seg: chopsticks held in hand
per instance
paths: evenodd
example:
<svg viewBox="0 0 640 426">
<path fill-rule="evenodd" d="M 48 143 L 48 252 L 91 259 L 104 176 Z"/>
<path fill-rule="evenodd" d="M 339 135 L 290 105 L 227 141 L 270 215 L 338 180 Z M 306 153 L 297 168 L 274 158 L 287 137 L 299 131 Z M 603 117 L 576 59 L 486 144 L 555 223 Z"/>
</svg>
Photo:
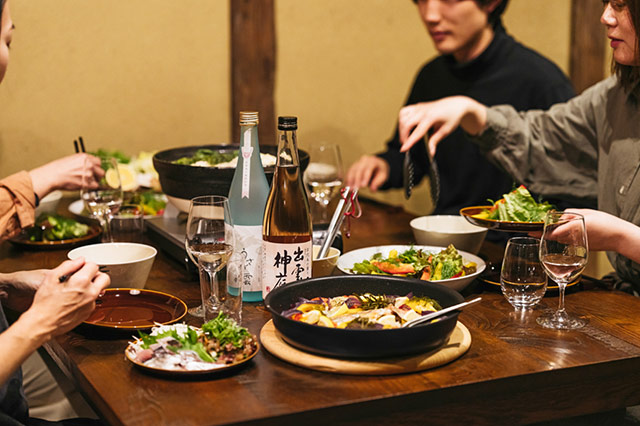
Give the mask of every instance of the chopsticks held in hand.
<svg viewBox="0 0 640 426">
<path fill-rule="evenodd" d="M 59 277 L 58 278 L 59 282 L 62 283 L 66 282 L 69 278 L 71 274 L 66 274 L 68 275 L 63 275 Z M 106 266 L 102 265 L 104 266 L 99 266 L 99 271 L 103 273 L 108 273 L 109 271 Z"/>
<path fill-rule="evenodd" d="M 74 145 L 75 151 L 76 153 L 83 152 L 83 153 L 86 152 L 83 140 L 84 139 L 80 136 L 78 140 L 74 140 Z"/>
</svg>

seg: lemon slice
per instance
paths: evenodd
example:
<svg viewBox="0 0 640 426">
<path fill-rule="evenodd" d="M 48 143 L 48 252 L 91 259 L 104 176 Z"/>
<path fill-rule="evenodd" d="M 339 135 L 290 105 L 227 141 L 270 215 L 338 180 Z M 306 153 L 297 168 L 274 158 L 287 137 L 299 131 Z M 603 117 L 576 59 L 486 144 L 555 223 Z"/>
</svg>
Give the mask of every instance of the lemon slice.
<svg viewBox="0 0 640 426">
<path fill-rule="evenodd" d="M 134 191 L 137 187 L 137 183 L 135 173 L 131 167 L 125 164 L 118 164 L 117 170 L 112 168 L 107 170 L 105 176 L 105 180 L 108 185 L 113 188 L 121 187 L 122 191 Z"/>
<path fill-rule="evenodd" d="M 121 186 L 123 191 L 134 191 L 138 186 L 136 175 L 136 173 L 132 166 L 128 164 L 118 164 L 118 171 L 120 176 L 120 180 Z"/>
</svg>

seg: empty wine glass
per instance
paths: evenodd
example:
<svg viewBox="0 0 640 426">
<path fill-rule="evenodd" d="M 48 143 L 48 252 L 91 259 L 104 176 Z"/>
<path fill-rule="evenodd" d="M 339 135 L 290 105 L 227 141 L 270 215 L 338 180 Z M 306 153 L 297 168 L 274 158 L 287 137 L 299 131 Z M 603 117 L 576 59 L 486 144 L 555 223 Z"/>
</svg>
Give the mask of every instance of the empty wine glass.
<svg viewBox="0 0 640 426">
<path fill-rule="evenodd" d="M 103 241 L 113 242 L 110 224 L 113 217 L 118 211 L 123 201 L 123 194 L 120 177 L 118 170 L 116 159 L 112 157 L 101 157 L 101 167 L 105 172 L 104 176 L 99 179 L 97 188 L 93 182 L 93 166 L 90 161 L 86 158 L 84 165 L 83 181 L 81 191 L 81 198 L 90 214 L 98 219 L 103 229 Z"/>
<path fill-rule="evenodd" d="M 544 229 L 539 250 L 540 258 L 547 274 L 551 278 L 559 285 L 559 303 L 557 311 L 551 315 L 545 315 L 537 318 L 537 322 L 544 327 L 555 329 L 574 329 L 582 327 L 587 323 L 583 319 L 571 316 L 566 313 L 564 303 L 565 289 L 568 283 L 577 278 L 582 272 L 587 264 L 588 248 L 585 223 L 582 215 L 575 213 L 551 211 L 545 216 Z"/>
<path fill-rule="evenodd" d="M 226 288 L 221 290 L 219 286 L 224 281 L 226 287 L 226 280 L 219 280 L 217 275 L 227 264 L 233 252 L 234 244 L 233 229 L 227 197 L 221 196 L 202 196 L 191 199 L 186 228 L 185 246 L 188 254 L 192 260 L 199 267 L 202 305 L 188 310 L 191 315 L 205 318 L 205 321 L 214 317 L 218 312 L 222 311 L 221 305 L 226 299 Z"/>
<path fill-rule="evenodd" d="M 547 277 L 544 269 L 539 259 L 539 240 L 531 237 L 514 237 L 509 240 L 506 247 L 502 266 L 500 280 L 502 293 L 511 305 L 517 310 L 528 309 L 537 304 L 545 294 L 547 283 Z"/>
<path fill-rule="evenodd" d="M 314 224 L 323 223 L 328 223 L 330 218 L 328 210 L 328 205 L 338 192 L 343 182 L 343 168 L 339 146 L 335 144 L 321 144 L 310 149 L 310 161 L 304 175 L 304 181 L 309 191 L 312 201 L 311 210 L 312 220 Z"/>
</svg>

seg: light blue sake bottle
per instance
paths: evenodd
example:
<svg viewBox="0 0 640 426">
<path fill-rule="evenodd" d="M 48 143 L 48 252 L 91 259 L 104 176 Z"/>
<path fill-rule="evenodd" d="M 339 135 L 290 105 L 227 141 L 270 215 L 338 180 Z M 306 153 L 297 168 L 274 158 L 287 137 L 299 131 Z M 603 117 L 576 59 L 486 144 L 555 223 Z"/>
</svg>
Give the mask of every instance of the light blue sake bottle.
<svg viewBox="0 0 640 426">
<path fill-rule="evenodd" d="M 245 255 L 245 270 L 243 280 L 243 301 L 252 302 L 262 301 L 262 272 L 261 268 L 262 246 L 262 228 L 263 218 L 266 202 L 270 189 L 261 160 L 258 136 L 258 112 L 250 112 L 240 111 L 240 143 L 238 160 L 228 196 L 230 212 L 234 224 L 235 244 L 235 250 Z"/>
</svg>

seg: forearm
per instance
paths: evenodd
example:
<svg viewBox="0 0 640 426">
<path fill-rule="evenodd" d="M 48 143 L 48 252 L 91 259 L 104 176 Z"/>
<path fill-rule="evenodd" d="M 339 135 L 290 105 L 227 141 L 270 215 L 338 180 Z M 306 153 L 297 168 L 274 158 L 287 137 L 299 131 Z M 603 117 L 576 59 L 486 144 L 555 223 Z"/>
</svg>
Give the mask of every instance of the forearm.
<svg viewBox="0 0 640 426">
<path fill-rule="evenodd" d="M 609 240 L 611 243 L 611 251 L 614 251 L 636 263 L 640 263 L 640 228 L 632 223 L 619 219 L 611 224 L 611 236 Z"/>
<path fill-rule="evenodd" d="M 2 363 L 0 363 L 0 384 L 5 383 L 12 373 L 17 370 L 27 357 L 35 351 L 39 347 L 50 339 L 51 334 L 45 331 L 35 323 L 33 318 L 25 312 L 11 327 L 0 334 L 0 359 L 2 359 Z"/>
<path fill-rule="evenodd" d="M 465 108 L 466 112 L 462 117 L 460 123 L 460 127 L 467 133 L 471 135 L 478 135 L 485 129 L 487 122 L 487 107 L 484 105 L 470 98 L 465 98 L 466 106 Z"/>
</svg>

